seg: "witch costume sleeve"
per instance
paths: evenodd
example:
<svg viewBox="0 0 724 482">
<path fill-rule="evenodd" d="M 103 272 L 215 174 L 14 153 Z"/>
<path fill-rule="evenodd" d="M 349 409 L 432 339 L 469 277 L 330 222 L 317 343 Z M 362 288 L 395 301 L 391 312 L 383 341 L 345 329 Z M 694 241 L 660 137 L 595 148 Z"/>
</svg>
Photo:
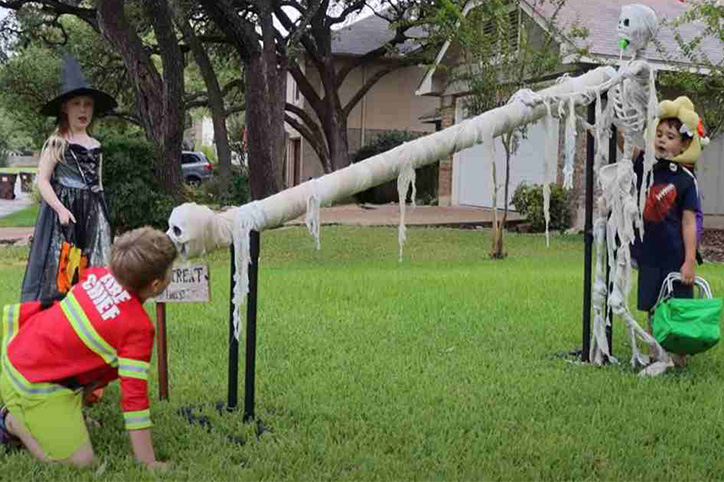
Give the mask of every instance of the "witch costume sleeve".
<svg viewBox="0 0 724 482">
<path fill-rule="evenodd" d="M 21 292 L 21 301 L 46 300 L 67 292 L 72 284 L 77 281 L 85 268 L 106 265 L 109 259 L 112 236 L 107 207 L 100 181 L 101 147 L 88 149 L 81 145 L 68 142 L 62 157 L 56 164 L 51 181 L 51 185 L 60 202 L 72 213 L 77 222 L 62 226 L 57 213 L 43 200 L 37 217 L 34 234 Z M 54 116 L 60 126 L 63 103 L 76 96 L 91 96 L 94 102 L 93 114 L 96 118 L 114 109 L 118 105 L 112 96 L 88 86 L 79 64 L 72 56 L 67 55 L 62 70 L 63 91 L 43 106 L 40 113 L 45 116 Z"/>
</svg>

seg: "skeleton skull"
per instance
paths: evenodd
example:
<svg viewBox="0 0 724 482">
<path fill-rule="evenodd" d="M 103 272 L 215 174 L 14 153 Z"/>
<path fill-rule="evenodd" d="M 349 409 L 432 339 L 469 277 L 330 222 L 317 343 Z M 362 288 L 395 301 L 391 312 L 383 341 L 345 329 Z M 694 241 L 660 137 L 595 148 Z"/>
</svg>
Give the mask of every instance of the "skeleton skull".
<svg viewBox="0 0 724 482">
<path fill-rule="evenodd" d="M 635 53 L 646 48 L 646 46 L 654 37 L 656 33 L 658 22 L 656 14 L 654 10 L 647 6 L 638 4 L 628 5 L 622 7 L 617 29 L 618 31 L 619 40 L 625 41 L 625 50 Z"/>
<path fill-rule="evenodd" d="M 196 257 L 214 249 L 229 245 L 231 241 L 231 231 L 225 218 L 215 213 L 207 207 L 191 203 L 186 203 L 173 209 L 168 221 L 169 227 L 167 234 L 174 243 L 184 259 Z"/>
</svg>

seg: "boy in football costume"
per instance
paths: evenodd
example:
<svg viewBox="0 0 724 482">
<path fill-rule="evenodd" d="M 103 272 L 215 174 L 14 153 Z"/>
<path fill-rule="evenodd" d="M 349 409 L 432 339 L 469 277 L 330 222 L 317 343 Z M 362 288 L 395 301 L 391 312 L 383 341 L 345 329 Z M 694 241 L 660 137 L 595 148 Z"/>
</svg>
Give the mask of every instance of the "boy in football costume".
<svg viewBox="0 0 724 482">
<path fill-rule="evenodd" d="M 707 142 L 701 120 L 694 110 L 693 103 L 686 97 L 680 97 L 673 101 L 662 101 L 659 107 L 660 121 L 656 127 L 655 152 L 657 162 L 649 175 L 654 177 L 647 197 L 643 213 L 644 231 L 643 241 L 636 247 L 639 272 L 638 283 L 638 309 L 648 313 L 649 322 L 663 282 L 670 272 L 680 272 L 682 284 L 674 284 L 674 297 L 691 298 L 693 294 L 693 284 L 696 272 L 698 235 L 697 214 L 701 209 L 696 179 L 690 168 L 699 160 L 701 149 Z M 643 152 L 633 165 L 638 178 L 639 189 L 648 184 L 648 179 L 642 179 L 643 167 Z M 683 359 L 678 359 L 677 364 L 683 364 Z"/>
</svg>

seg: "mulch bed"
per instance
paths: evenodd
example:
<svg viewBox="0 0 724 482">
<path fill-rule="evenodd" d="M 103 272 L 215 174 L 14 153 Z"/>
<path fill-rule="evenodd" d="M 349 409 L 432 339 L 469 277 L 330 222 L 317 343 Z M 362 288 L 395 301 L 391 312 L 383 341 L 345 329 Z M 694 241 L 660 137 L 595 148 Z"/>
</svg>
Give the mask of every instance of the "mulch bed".
<svg viewBox="0 0 724 482">
<path fill-rule="evenodd" d="M 710 228 L 703 230 L 699 250 L 705 262 L 724 262 L 724 229 L 714 229 Z"/>
</svg>

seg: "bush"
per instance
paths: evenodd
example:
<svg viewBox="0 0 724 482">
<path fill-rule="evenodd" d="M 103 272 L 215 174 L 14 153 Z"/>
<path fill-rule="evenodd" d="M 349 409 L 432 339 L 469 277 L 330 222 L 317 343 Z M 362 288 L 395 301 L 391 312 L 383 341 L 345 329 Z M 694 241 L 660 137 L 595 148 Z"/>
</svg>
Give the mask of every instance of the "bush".
<svg viewBox="0 0 724 482">
<path fill-rule="evenodd" d="M 511 203 L 521 215 L 527 216 L 527 221 L 531 224 L 533 232 L 541 232 L 545 231 L 545 222 L 543 200 L 543 190 L 542 185 L 522 183 L 516 189 L 511 199 Z M 570 225 L 570 209 L 568 199 L 568 192 L 561 187 L 556 185 L 551 185 L 550 206 L 550 218 L 549 229 L 566 230 Z"/>
<path fill-rule="evenodd" d="M 153 144 L 141 138 L 111 137 L 103 139 L 104 156 L 103 169 L 103 182 L 110 213 L 111 222 L 116 234 L 145 225 L 150 225 L 163 230 L 167 229 L 167 220 L 176 202 L 173 198 L 162 193 L 154 168 L 156 164 L 156 154 Z"/>
<path fill-rule="evenodd" d="M 415 134 L 408 131 L 388 131 L 379 135 L 352 155 L 351 162 L 355 163 L 390 150 L 404 143 L 418 138 L 421 134 Z M 416 190 L 418 204 L 433 204 L 437 198 L 437 186 L 438 164 L 432 164 L 416 169 Z M 393 180 L 359 193 L 355 197 L 358 203 L 366 203 L 381 204 L 398 201 L 397 181 Z M 410 201 L 411 189 L 408 193 L 407 201 Z"/>
<path fill-rule="evenodd" d="M 199 188 L 195 189 L 189 188 L 191 192 L 190 197 L 196 202 L 200 204 L 212 204 L 222 206 L 236 206 L 245 204 L 249 202 L 251 198 L 249 186 L 249 181 L 247 169 L 242 166 L 231 165 L 230 170 L 231 178 L 229 184 L 228 190 L 221 190 L 221 178 L 216 176 L 210 180 L 203 183 Z"/>
</svg>

